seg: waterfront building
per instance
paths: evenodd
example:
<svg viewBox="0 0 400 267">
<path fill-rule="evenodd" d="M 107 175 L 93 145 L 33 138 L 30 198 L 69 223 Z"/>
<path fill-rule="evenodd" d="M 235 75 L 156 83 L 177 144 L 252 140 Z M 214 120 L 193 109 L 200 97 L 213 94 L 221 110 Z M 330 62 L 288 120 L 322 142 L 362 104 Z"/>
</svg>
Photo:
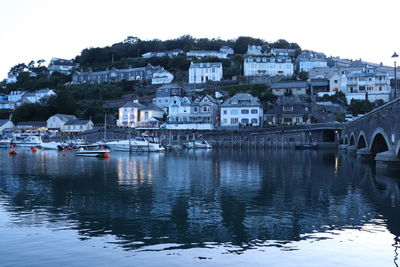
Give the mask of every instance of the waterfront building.
<svg viewBox="0 0 400 267">
<path fill-rule="evenodd" d="M 84 120 L 74 119 L 76 120 L 71 120 L 65 123 L 61 128 L 61 132 L 66 133 L 78 133 L 83 132 L 88 130 L 92 130 L 94 126 L 93 122 L 90 120 Z"/>
<path fill-rule="evenodd" d="M 219 112 L 219 102 L 209 95 L 204 96 L 186 97 L 180 97 L 176 96 L 172 98 L 169 104 L 168 111 L 168 115 L 166 127 L 167 129 L 176 130 L 213 130 L 217 123 L 217 119 Z"/>
<path fill-rule="evenodd" d="M 270 56 L 250 57 L 252 56 L 244 58 L 244 76 L 289 76 L 293 75 L 294 71 L 294 66 L 292 57 L 278 57 Z"/>
<path fill-rule="evenodd" d="M 293 125 L 302 124 L 306 122 L 308 117 L 308 108 L 301 104 L 297 103 L 292 103 L 290 104 L 277 104 L 273 106 L 270 110 L 266 111 L 265 116 L 265 120 L 267 124 L 272 125 L 282 125 L 280 124 L 289 125 Z"/>
<path fill-rule="evenodd" d="M 136 68 L 121 69 L 113 68 L 110 70 L 107 69 L 104 71 L 93 72 L 90 68 L 88 72 L 78 71 L 74 71 L 72 78 L 72 84 L 91 84 L 108 83 L 112 82 L 112 83 L 124 81 L 135 81 L 133 80 L 142 81 L 151 81 L 154 73 L 163 69 L 162 67 L 158 66 L 155 67 L 150 64 L 149 63 L 146 67 Z"/>
<path fill-rule="evenodd" d="M 1 119 L 0 122 L 0 134 L 2 134 L 4 130 L 9 129 L 11 129 L 15 127 L 14 123 L 9 119 Z"/>
<path fill-rule="evenodd" d="M 228 57 L 228 53 L 220 51 L 201 50 L 193 50 L 188 52 L 187 51 L 186 56 L 189 57 L 203 58 L 206 57 L 216 57 L 221 59 L 225 59 Z"/>
<path fill-rule="evenodd" d="M 302 72 L 308 72 L 314 68 L 319 67 L 327 67 L 327 62 L 325 54 L 312 51 L 304 51 L 298 56 L 297 61 L 298 70 Z"/>
<path fill-rule="evenodd" d="M 221 127 L 236 127 L 240 125 L 244 125 L 261 126 L 263 119 L 263 108 L 259 99 L 250 95 L 246 93 L 239 93 L 226 100 L 221 106 Z"/>
<path fill-rule="evenodd" d="M 57 130 L 61 130 L 66 123 L 70 121 L 74 121 L 77 120 L 76 116 L 72 115 L 62 114 L 56 114 L 52 116 L 47 120 L 47 127 L 48 129 Z"/>
<path fill-rule="evenodd" d="M 119 108 L 119 118 L 117 121 L 117 126 L 121 127 L 142 128 L 154 128 L 159 126 L 159 122 L 163 119 L 164 114 L 163 110 L 154 105 L 145 106 L 137 101 L 139 100 L 134 100 L 125 104 Z"/>
<path fill-rule="evenodd" d="M 142 54 L 142 58 L 161 57 L 167 56 L 170 57 L 175 57 L 179 55 L 181 53 L 183 53 L 184 52 L 180 49 L 172 49 L 174 50 L 167 51 L 163 51 L 149 52 Z"/>
<path fill-rule="evenodd" d="M 158 107 L 166 111 L 168 110 L 168 107 L 171 99 L 175 96 L 183 97 L 184 95 L 184 91 L 182 87 L 176 84 L 166 84 L 156 89 L 156 93 L 155 96 L 156 96 L 153 100 L 153 104 Z"/>
<path fill-rule="evenodd" d="M 50 72 L 51 75 L 54 72 L 59 72 L 67 75 L 71 73 L 73 69 L 79 67 L 79 63 L 75 63 L 71 60 L 64 59 L 58 58 L 52 58 L 48 66 L 48 69 Z"/>
<path fill-rule="evenodd" d="M 292 95 L 297 96 L 305 95 L 307 94 L 308 82 L 306 81 L 288 81 L 286 82 L 281 82 L 275 83 L 271 85 L 272 93 L 277 96 L 288 96 Z"/>
<path fill-rule="evenodd" d="M 192 62 L 189 69 L 189 83 L 205 83 L 208 81 L 221 81 L 223 75 L 222 62 L 218 62 L 194 63 Z"/>
</svg>

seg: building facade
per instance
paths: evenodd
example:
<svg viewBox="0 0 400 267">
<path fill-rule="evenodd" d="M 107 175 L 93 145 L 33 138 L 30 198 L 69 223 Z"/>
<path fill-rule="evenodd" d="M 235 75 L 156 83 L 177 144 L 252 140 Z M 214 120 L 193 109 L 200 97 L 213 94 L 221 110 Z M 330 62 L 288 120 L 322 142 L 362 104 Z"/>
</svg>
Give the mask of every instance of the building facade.
<svg viewBox="0 0 400 267">
<path fill-rule="evenodd" d="M 189 83 L 205 83 L 208 81 L 221 81 L 223 74 L 222 63 L 220 62 L 195 63 L 192 62 L 189 69 Z"/>
<path fill-rule="evenodd" d="M 72 115 L 62 114 L 56 114 L 52 116 L 47 120 L 47 128 L 50 129 L 57 130 L 61 130 L 66 123 L 70 121 L 74 121 L 77 120 L 76 116 Z"/>
<path fill-rule="evenodd" d="M 153 100 L 153 104 L 158 107 L 166 111 L 168 110 L 168 107 L 171 99 L 175 96 L 183 97 L 184 95 L 184 91 L 182 87 L 176 84 L 166 84 L 156 89 L 156 96 Z"/>
<path fill-rule="evenodd" d="M 212 97 L 208 95 L 203 96 L 199 96 L 191 98 L 187 97 L 173 97 L 169 103 L 168 112 L 168 117 L 167 121 L 166 128 L 172 130 L 213 130 L 217 123 L 217 118 L 219 113 L 219 109 L 218 102 Z"/>
<path fill-rule="evenodd" d="M 283 82 L 275 83 L 271 85 L 272 93 L 277 96 L 292 96 L 290 95 L 298 96 L 305 95 L 307 94 L 308 82 L 306 81 L 289 81 L 287 82 Z"/>
<path fill-rule="evenodd" d="M 94 127 L 94 125 L 92 121 L 90 120 L 81 120 L 77 119 L 75 120 L 71 120 L 64 124 L 61 128 L 61 132 L 66 133 L 80 133 L 85 131 L 92 130 Z"/>
<path fill-rule="evenodd" d="M 298 70 L 302 72 L 308 72 L 314 68 L 321 67 L 327 67 L 327 62 L 325 54 L 312 51 L 304 51 L 298 56 L 297 60 Z"/>
<path fill-rule="evenodd" d="M 251 56 L 244 59 L 244 76 L 292 76 L 294 72 L 294 66 L 292 58 L 288 57 L 268 57 L 264 56 L 260 57 L 251 57 Z"/>
<path fill-rule="evenodd" d="M 168 56 L 169 57 L 175 57 L 179 55 L 181 53 L 183 53 L 184 52 L 180 49 L 172 49 L 174 50 L 166 51 L 162 51 L 150 52 L 143 54 L 142 55 L 143 58 L 160 57 Z"/>
<path fill-rule="evenodd" d="M 261 126 L 263 122 L 263 109 L 261 103 L 259 99 L 250 95 L 246 93 L 239 93 L 228 99 L 221 105 L 221 127 L 237 127 L 243 125 Z"/>
<path fill-rule="evenodd" d="M 292 125 L 303 124 L 307 122 L 308 114 L 308 108 L 300 104 L 278 104 L 273 106 L 273 108 L 265 112 L 265 122 L 270 125 Z"/>
</svg>

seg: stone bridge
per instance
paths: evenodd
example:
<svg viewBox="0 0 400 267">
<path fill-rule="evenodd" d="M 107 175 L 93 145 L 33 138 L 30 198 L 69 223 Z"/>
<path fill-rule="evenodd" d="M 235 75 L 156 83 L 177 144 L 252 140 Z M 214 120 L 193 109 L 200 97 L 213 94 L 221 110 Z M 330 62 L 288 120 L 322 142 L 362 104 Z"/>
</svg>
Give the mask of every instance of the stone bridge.
<svg viewBox="0 0 400 267">
<path fill-rule="evenodd" d="M 345 150 L 349 153 L 355 153 L 358 158 L 372 158 L 379 164 L 391 164 L 400 165 L 400 99 L 396 99 L 366 114 L 362 117 L 343 125 L 341 136 L 341 144 L 338 148 Z"/>
</svg>

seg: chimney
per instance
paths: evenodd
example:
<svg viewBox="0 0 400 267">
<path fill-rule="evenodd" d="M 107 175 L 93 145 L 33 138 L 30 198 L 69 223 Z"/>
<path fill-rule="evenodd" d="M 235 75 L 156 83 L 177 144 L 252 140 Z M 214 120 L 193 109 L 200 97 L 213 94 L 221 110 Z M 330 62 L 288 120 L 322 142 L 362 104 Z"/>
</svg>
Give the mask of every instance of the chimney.
<svg viewBox="0 0 400 267">
<path fill-rule="evenodd" d="M 131 102 L 135 103 L 139 103 L 139 100 L 137 99 L 135 99 Z"/>
</svg>

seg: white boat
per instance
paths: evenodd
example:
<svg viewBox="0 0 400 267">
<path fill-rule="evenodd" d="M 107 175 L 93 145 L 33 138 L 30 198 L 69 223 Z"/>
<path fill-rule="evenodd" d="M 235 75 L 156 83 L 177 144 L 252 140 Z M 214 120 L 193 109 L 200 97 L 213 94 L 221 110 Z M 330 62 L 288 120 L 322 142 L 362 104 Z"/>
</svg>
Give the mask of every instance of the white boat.
<svg viewBox="0 0 400 267">
<path fill-rule="evenodd" d="M 75 156 L 92 157 L 105 157 L 105 158 L 109 157 L 110 153 L 110 150 L 102 146 L 96 145 L 82 145 L 84 146 L 79 146 L 75 152 Z"/>
<path fill-rule="evenodd" d="M 210 149 L 213 147 L 205 140 L 193 140 L 185 143 L 185 146 L 189 149 L 194 149 L 198 148 L 205 149 Z"/>
<path fill-rule="evenodd" d="M 11 144 L 11 139 L 0 139 L 0 148 L 9 148 Z"/>
<path fill-rule="evenodd" d="M 43 149 L 54 150 L 61 150 L 63 149 L 63 145 L 61 143 L 52 141 L 53 142 L 44 142 L 41 144 L 41 148 Z"/>
<path fill-rule="evenodd" d="M 11 143 L 18 147 L 37 147 L 41 146 L 43 142 L 42 141 L 40 136 L 27 136 L 27 137 L 20 139 L 16 139 Z"/>
<path fill-rule="evenodd" d="M 120 151 L 143 152 L 161 152 L 165 151 L 165 149 L 159 141 L 157 137 L 149 136 L 141 135 L 143 136 L 138 136 L 129 140 L 122 140 L 106 142 L 104 144 L 108 146 L 111 150 L 116 151 Z"/>
</svg>

